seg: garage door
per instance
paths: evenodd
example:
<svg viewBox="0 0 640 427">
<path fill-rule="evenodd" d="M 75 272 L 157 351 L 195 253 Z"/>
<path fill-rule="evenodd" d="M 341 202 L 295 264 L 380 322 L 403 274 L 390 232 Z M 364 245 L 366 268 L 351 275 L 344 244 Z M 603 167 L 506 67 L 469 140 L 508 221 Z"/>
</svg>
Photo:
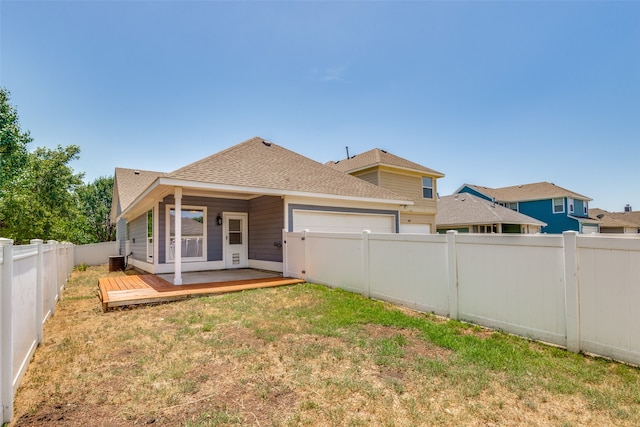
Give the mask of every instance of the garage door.
<svg viewBox="0 0 640 427">
<path fill-rule="evenodd" d="M 298 232 L 307 229 L 311 231 L 324 232 L 361 232 L 364 230 L 369 230 L 373 233 L 395 233 L 395 215 L 383 215 L 354 213 L 326 212 L 302 210 L 293 210 L 293 231 Z"/>
<path fill-rule="evenodd" d="M 598 226 L 593 224 L 583 224 L 582 227 L 582 232 L 583 234 L 598 233 Z"/>
<path fill-rule="evenodd" d="M 413 234 L 430 234 L 430 224 L 400 224 L 399 229 L 400 233 Z"/>
</svg>

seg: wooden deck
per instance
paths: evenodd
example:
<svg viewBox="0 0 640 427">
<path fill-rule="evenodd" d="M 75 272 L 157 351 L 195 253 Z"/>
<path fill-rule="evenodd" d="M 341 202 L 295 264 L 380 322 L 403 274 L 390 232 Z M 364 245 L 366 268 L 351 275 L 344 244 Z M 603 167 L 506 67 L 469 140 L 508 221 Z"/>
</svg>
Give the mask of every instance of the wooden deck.
<svg viewBox="0 0 640 427">
<path fill-rule="evenodd" d="M 106 311 L 115 307 L 131 305 L 156 303 L 180 300 L 196 296 L 224 293 L 258 288 L 273 287 L 301 283 L 305 280 L 278 277 L 195 284 L 176 286 L 155 275 L 129 275 L 123 276 L 103 278 L 99 279 L 99 296 L 101 300 L 103 310 Z"/>
</svg>

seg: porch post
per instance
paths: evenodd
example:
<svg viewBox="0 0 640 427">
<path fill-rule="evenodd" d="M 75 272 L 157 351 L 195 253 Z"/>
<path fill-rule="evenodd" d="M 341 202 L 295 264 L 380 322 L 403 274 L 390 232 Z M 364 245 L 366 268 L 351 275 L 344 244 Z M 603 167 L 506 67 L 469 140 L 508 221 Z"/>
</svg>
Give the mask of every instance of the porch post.
<svg viewBox="0 0 640 427">
<path fill-rule="evenodd" d="M 174 253 L 174 278 L 173 285 L 182 285 L 181 268 L 181 246 L 182 242 L 181 227 L 181 216 L 182 194 L 182 187 L 175 187 L 175 191 L 174 195 L 175 199 L 175 229 L 174 236 L 175 240 Z"/>
</svg>

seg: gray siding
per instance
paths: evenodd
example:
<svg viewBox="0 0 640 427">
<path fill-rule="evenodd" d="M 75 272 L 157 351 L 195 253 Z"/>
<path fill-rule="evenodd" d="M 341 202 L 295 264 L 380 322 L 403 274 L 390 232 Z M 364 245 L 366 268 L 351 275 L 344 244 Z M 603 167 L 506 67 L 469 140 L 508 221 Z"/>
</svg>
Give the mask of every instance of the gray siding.
<svg viewBox="0 0 640 427">
<path fill-rule="evenodd" d="M 117 222 L 116 231 L 116 240 L 118 240 L 119 246 L 119 255 L 125 255 L 126 235 L 126 228 L 127 220 L 121 219 Z"/>
<path fill-rule="evenodd" d="M 282 251 L 282 230 L 284 227 L 284 205 L 283 200 L 279 197 L 263 196 L 249 201 L 249 217 L 248 221 L 249 229 L 249 259 L 256 260 L 278 262 L 282 262 L 283 258 Z M 277 242 L 279 246 L 273 244 Z"/>
<path fill-rule="evenodd" d="M 207 234 L 207 261 L 219 261 L 223 259 L 222 226 L 217 225 L 216 218 L 220 212 L 240 212 L 247 213 L 249 210 L 249 202 L 242 200 L 210 198 L 202 197 L 186 196 L 182 198 L 182 205 L 203 206 L 207 206 L 207 216 L 206 220 Z M 158 219 L 159 232 L 158 245 L 158 263 L 166 263 L 165 243 L 166 241 L 166 205 L 173 205 L 175 202 L 173 195 L 165 197 L 160 204 Z"/>
<path fill-rule="evenodd" d="M 146 245 L 147 237 L 147 214 L 145 213 L 131 221 L 130 226 L 130 238 L 131 244 L 130 248 L 133 253 L 131 257 L 136 260 L 147 261 L 147 249 Z"/>
</svg>

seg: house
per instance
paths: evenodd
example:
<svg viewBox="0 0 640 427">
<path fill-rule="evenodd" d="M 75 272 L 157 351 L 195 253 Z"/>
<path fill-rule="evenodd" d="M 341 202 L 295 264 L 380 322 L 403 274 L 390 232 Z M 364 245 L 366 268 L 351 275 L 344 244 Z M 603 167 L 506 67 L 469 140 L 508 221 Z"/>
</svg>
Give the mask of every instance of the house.
<svg viewBox="0 0 640 427">
<path fill-rule="evenodd" d="M 546 226 L 547 224 L 493 202 L 469 193 L 463 193 L 440 197 L 438 201 L 438 211 L 436 217 L 436 227 L 438 233 L 445 233 L 449 230 L 455 230 L 462 233 L 515 233 L 526 234 L 539 233 L 542 227 Z"/>
<path fill-rule="evenodd" d="M 597 208 L 589 209 L 589 215 L 599 220 L 600 233 L 636 234 L 640 233 L 640 212 L 633 212 L 630 210 L 625 210 L 625 212 L 610 212 Z"/>
<path fill-rule="evenodd" d="M 376 148 L 360 154 L 337 161 L 331 161 L 324 164 L 338 170 L 344 172 L 408 198 L 414 203 L 405 207 L 400 211 L 400 225 L 399 232 L 404 233 L 431 233 L 436 231 L 437 195 L 437 179 L 444 177 L 442 173 Z"/>
<path fill-rule="evenodd" d="M 115 169 L 112 218 L 117 224 L 117 239 L 120 243 L 120 253 L 127 256 L 129 264 L 151 273 L 174 273 L 174 284 L 182 284 L 181 271 L 198 271 L 247 267 L 283 272 L 282 230 L 299 231 L 303 230 L 340 232 L 370 230 L 374 232 L 398 233 L 401 209 L 414 203 L 409 198 L 343 173 L 265 140 L 256 137 L 168 173 L 120 168 Z"/>
<path fill-rule="evenodd" d="M 572 230 L 582 233 L 598 232 L 599 221 L 589 216 L 588 204 L 592 199 L 548 182 L 535 183 L 499 188 L 492 188 L 468 184 L 463 184 L 455 193 L 469 193 L 501 205 L 546 223 L 540 232 L 547 233 L 559 233 Z"/>
</svg>

